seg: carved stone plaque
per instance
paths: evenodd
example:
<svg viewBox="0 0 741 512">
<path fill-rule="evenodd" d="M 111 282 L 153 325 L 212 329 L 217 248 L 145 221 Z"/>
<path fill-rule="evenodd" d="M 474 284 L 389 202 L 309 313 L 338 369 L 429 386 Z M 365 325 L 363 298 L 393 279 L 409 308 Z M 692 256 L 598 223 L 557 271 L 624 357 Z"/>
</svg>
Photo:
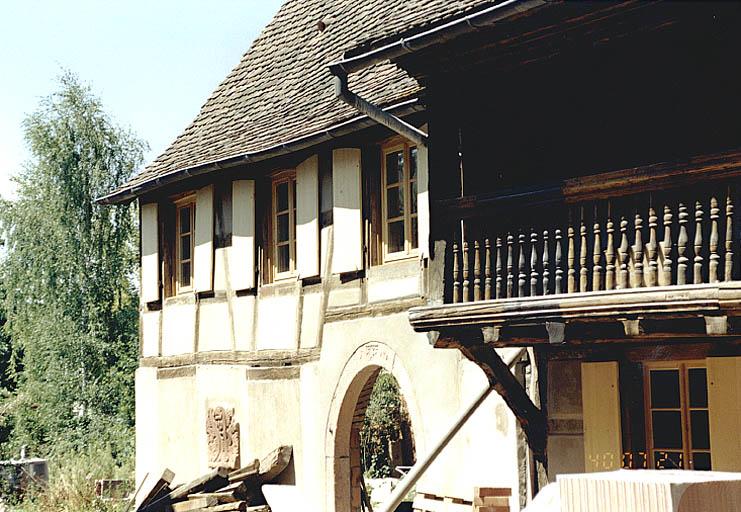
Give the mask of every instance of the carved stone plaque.
<svg viewBox="0 0 741 512">
<path fill-rule="evenodd" d="M 208 409 L 206 424 L 206 428 L 208 447 L 208 459 L 209 467 L 223 467 L 235 469 L 239 467 L 240 460 L 239 451 L 240 442 L 239 431 L 239 425 L 234 419 L 234 408 L 215 407 Z"/>
</svg>

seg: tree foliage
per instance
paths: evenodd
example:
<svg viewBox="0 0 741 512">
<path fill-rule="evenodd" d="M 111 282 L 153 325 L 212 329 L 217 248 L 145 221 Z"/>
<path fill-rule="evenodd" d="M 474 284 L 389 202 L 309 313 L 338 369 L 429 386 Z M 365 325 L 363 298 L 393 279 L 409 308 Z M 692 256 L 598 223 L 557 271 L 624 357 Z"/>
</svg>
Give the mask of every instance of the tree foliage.
<svg viewBox="0 0 741 512">
<path fill-rule="evenodd" d="M 6 327 L 18 364 L 8 369 L 16 386 L 2 404 L 3 421 L 13 429 L 8 447 L 14 450 L 21 444 L 28 444 L 37 454 L 57 450 L 74 450 L 91 443 L 104 443 L 117 452 L 130 451 L 133 416 L 133 377 L 137 354 L 137 296 L 131 280 L 135 270 L 136 236 L 133 206 L 108 207 L 97 204 L 94 200 L 125 182 L 142 162 L 145 144 L 110 121 L 96 96 L 72 74 L 66 71 L 59 78 L 59 91 L 42 100 L 38 109 L 24 120 L 25 138 L 32 158 L 15 179 L 18 187 L 17 200 L 0 203 L 0 237 L 6 241 L 6 255 L 0 266 L 0 279 L 5 289 Z"/>
<path fill-rule="evenodd" d="M 372 391 L 361 431 L 361 443 L 364 469 L 371 478 L 378 478 L 392 476 L 393 467 L 390 450 L 392 443 L 401 440 L 404 434 L 404 426 L 409 424 L 408 414 L 396 380 L 390 373 L 382 371 L 379 375 Z"/>
</svg>

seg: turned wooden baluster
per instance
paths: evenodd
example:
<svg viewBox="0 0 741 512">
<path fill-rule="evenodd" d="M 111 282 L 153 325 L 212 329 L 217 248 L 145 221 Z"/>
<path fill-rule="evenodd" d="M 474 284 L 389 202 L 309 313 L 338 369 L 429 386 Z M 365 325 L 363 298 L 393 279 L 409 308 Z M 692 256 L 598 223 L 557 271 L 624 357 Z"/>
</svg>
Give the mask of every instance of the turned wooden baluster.
<svg viewBox="0 0 741 512">
<path fill-rule="evenodd" d="M 726 224 L 725 247 L 725 264 L 724 281 L 732 281 L 733 267 L 733 214 L 734 208 L 731 190 L 729 187 L 726 203 Z"/>
<path fill-rule="evenodd" d="M 513 251 L 514 237 L 510 232 L 507 236 L 507 262 L 506 266 L 507 270 L 506 291 L 506 297 L 509 298 L 513 297 L 514 289 L 514 258 Z"/>
<path fill-rule="evenodd" d="M 562 255 L 562 231 L 556 228 L 555 233 L 555 293 L 558 294 L 563 292 L 563 278 Z"/>
<path fill-rule="evenodd" d="M 495 294 L 496 298 L 503 298 L 504 289 L 503 288 L 503 272 L 504 268 L 503 261 L 503 248 L 502 237 L 496 237 L 496 275 Z"/>
<path fill-rule="evenodd" d="M 688 237 L 687 226 L 689 215 L 687 208 L 681 201 L 678 206 L 678 216 L 679 232 L 677 246 L 677 251 L 678 255 L 677 262 L 677 285 L 683 285 L 687 283 L 687 269 L 689 260 L 686 255 L 686 251 L 688 242 Z"/>
<path fill-rule="evenodd" d="M 518 297 L 524 297 L 526 293 L 526 282 L 527 284 L 525 249 L 525 234 L 520 233 L 518 237 L 518 257 Z"/>
<path fill-rule="evenodd" d="M 480 244 L 478 240 L 474 240 L 474 277 L 473 300 L 476 301 L 481 301 L 481 275 L 480 252 Z"/>
<path fill-rule="evenodd" d="M 469 289 L 470 282 L 469 279 L 469 262 L 468 241 L 463 241 L 462 260 L 463 258 L 463 277 L 462 294 L 462 298 L 463 302 L 467 302 L 470 300 Z"/>
<path fill-rule="evenodd" d="M 570 224 L 567 231 L 567 264 L 568 268 L 567 273 L 567 293 L 574 293 L 576 289 L 575 252 L 575 243 L 574 239 L 575 235 L 575 231 L 572 225 Z"/>
<path fill-rule="evenodd" d="M 658 253 L 657 230 L 657 225 L 658 219 L 654 207 L 649 207 L 649 214 L 648 222 L 649 228 L 649 240 L 646 248 L 648 259 L 648 270 L 646 274 L 646 286 L 656 286 L 658 281 Z"/>
<path fill-rule="evenodd" d="M 593 283 L 592 288 L 593 291 L 599 291 L 602 287 L 602 276 L 601 255 L 601 227 L 598 220 L 598 209 L 596 205 L 595 206 L 593 232 L 594 237 L 592 259 L 593 266 L 592 279 Z"/>
<path fill-rule="evenodd" d="M 663 265 L 664 285 L 672 285 L 672 266 L 673 262 L 671 258 L 672 252 L 672 242 L 671 227 L 673 216 L 669 205 L 664 205 L 664 212 L 663 220 L 664 224 L 664 239 L 662 244 L 664 259 Z"/>
<path fill-rule="evenodd" d="M 702 268 L 703 264 L 702 249 L 703 238 L 702 235 L 702 221 L 704 213 L 702 207 L 701 201 L 696 201 L 695 210 L 695 217 L 696 225 L 694 243 L 694 255 L 693 278 L 693 284 L 702 284 Z"/>
<path fill-rule="evenodd" d="M 634 263 L 635 285 L 636 287 L 640 287 L 644 286 L 643 265 L 643 253 L 644 249 L 642 232 L 643 224 L 643 219 L 638 211 L 635 216 L 635 221 L 634 225 L 635 229 L 635 243 L 633 248 L 634 252 Z"/>
<path fill-rule="evenodd" d="M 587 239 L 587 228 L 585 222 L 584 213 L 582 208 L 580 228 L 580 258 L 579 256 L 580 269 L 579 292 L 588 292 L 588 277 L 587 258 L 588 254 Z"/>
<path fill-rule="evenodd" d="M 538 259 L 537 250 L 537 233 L 532 230 L 530 238 L 531 247 L 530 270 L 530 296 L 537 296 L 537 288 L 538 280 L 539 276 L 537 270 Z"/>
<path fill-rule="evenodd" d="M 709 283 L 715 283 L 719 281 L 718 268 L 720 261 L 720 256 L 718 252 L 719 237 L 718 228 L 718 222 L 720 210 L 717 199 L 714 195 L 710 201 L 710 215 L 711 227 L 709 241 Z"/>
<path fill-rule="evenodd" d="M 543 253 L 542 257 L 543 271 L 543 295 L 549 295 L 550 278 L 549 265 L 550 261 L 548 241 L 549 232 L 546 229 L 543 233 Z"/>
<path fill-rule="evenodd" d="M 629 246 L 627 233 L 628 221 L 623 215 L 620 222 L 621 242 L 618 247 L 619 269 L 618 289 L 625 289 L 629 288 L 629 277 L 628 266 Z"/>
<path fill-rule="evenodd" d="M 615 264 L 615 258 L 616 256 L 614 242 L 614 224 L 611 215 L 608 215 L 606 226 L 607 240 L 607 245 L 605 253 L 606 263 L 605 288 L 607 290 L 611 290 L 615 288 L 615 273 L 616 269 Z"/>
<path fill-rule="evenodd" d="M 492 284 L 491 269 L 491 248 L 490 239 L 487 237 L 485 240 L 485 276 L 484 299 L 489 301 L 492 297 L 492 289 L 491 282 Z"/>
<path fill-rule="evenodd" d="M 459 278 L 459 262 L 460 258 L 459 253 L 459 245 L 456 240 L 453 244 L 453 303 L 460 303 L 461 301 L 460 289 L 461 285 Z"/>
</svg>

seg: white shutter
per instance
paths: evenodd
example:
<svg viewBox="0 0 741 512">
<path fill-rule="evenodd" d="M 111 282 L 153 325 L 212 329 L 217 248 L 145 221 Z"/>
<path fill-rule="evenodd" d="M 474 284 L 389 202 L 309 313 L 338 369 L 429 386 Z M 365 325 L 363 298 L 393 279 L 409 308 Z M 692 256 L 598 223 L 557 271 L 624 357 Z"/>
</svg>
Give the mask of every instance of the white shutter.
<svg viewBox="0 0 741 512">
<path fill-rule="evenodd" d="M 214 252 L 213 241 L 214 230 L 213 201 L 213 185 L 209 185 L 198 190 L 196 195 L 195 226 L 194 271 L 195 292 L 206 292 L 213 290 L 213 256 Z"/>
<path fill-rule="evenodd" d="M 233 224 L 232 245 L 229 264 L 232 290 L 241 290 L 255 288 L 255 180 L 238 180 L 233 182 L 232 197 L 232 220 Z"/>
<path fill-rule="evenodd" d="M 741 357 L 711 357 L 707 360 L 708 378 L 708 396 L 711 460 L 712 469 L 716 471 L 729 471 L 736 472 L 741 471 L 741 396 Z"/>
<path fill-rule="evenodd" d="M 140 204 L 140 226 L 141 248 L 141 302 L 146 303 L 160 300 L 160 270 L 159 247 L 158 224 L 158 205 L 155 203 L 147 203 L 145 204 Z"/>
<path fill-rule="evenodd" d="M 363 269 L 362 246 L 362 219 L 361 206 L 362 202 L 361 185 L 361 151 L 357 149 L 335 149 L 333 153 L 333 244 L 332 273 L 339 273 L 355 271 Z"/>
<path fill-rule="evenodd" d="M 618 469 L 622 466 L 622 444 L 619 387 L 619 370 L 618 363 L 614 361 L 606 362 L 581 363 L 581 371 L 585 467 L 586 472 L 604 471 Z"/>
<path fill-rule="evenodd" d="M 303 162 L 296 168 L 296 240 L 297 268 L 300 278 L 319 276 L 319 243 L 318 200 L 319 196 L 318 187 L 318 157 L 314 155 Z"/>
<path fill-rule="evenodd" d="M 428 150 L 426 146 L 419 145 L 417 149 L 417 224 L 419 251 L 420 257 L 424 258 L 429 256 L 429 225 L 430 220 L 429 197 Z"/>
</svg>

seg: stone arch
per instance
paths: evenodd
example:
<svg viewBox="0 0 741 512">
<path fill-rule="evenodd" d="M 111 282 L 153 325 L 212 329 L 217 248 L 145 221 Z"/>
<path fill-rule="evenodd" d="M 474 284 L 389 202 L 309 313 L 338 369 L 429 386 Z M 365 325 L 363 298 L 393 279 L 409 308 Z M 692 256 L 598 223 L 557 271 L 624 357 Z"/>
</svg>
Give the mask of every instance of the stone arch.
<svg viewBox="0 0 741 512">
<path fill-rule="evenodd" d="M 325 449 L 327 476 L 327 511 L 344 512 L 359 510 L 359 497 L 358 484 L 361 477 L 360 458 L 360 431 L 368 402 L 377 377 L 382 370 L 389 372 L 396 380 L 409 414 L 413 430 L 418 434 L 414 436 L 416 452 L 424 451 L 421 418 L 409 375 L 397 355 L 388 345 L 378 342 L 367 342 L 356 349 L 345 364 L 341 373 L 331 401 L 327 423 Z"/>
</svg>

